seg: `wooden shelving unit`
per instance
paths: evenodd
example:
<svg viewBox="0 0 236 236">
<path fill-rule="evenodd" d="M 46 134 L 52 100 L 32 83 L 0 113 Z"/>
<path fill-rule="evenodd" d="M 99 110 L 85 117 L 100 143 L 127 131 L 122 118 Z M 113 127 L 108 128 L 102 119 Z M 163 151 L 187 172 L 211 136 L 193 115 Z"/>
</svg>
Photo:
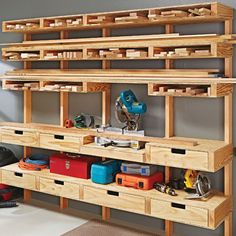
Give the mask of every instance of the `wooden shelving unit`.
<svg viewBox="0 0 236 236">
<path fill-rule="evenodd" d="M 29 201 L 31 197 L 31 190 L 54 195 L 60 197 L 60 209 L 68 208 L 68 198 L 102 206 L 102 218 L 107 221 L 110 217 L 110 208 L 118 209 L 158 218 L 164 219 L 166 236 L 171 236 L 173 232 L 173 221 L 215 230 L 223 221 L 225 226 L 224 236 L 232 236 L 232 164 L 233 156 L 232 133 L 232 103 L 233 83 L 236 83 L 232 73 L 233 57 L 233 45 L 236 41 L 232 31 L 233 9 L 222 4 L 214 2 L 210 3 L 126 11 L 39 18 L 7 21 L 3 22 L 3 32 L 23 32 L 24 38 L 22 43 L 6 44 L 2 50 L 3 61 L 23 61 L 23 68 L 7 72 L 1 76 L 3 89 L 24 91 L 24 123 L 0 123 L 0 142 L 24 146 L 24 156 L 29 155 L 32 147 L 97 156 L 107 158 L 159 165 L 165 167 L 165 181 L 168 182 L 171 175 L 171 167 L 178 168 L 194 169 L 213 173 L 224 168 L 224 194 L 216 191 L 206 200 L 184 200 L 186 193 L 178 190 L 178 197 L 173 197 L 159 193 L 155 190 L 143 191 L 118 186 L 114 184 L 106 185 L 99 185 L 86 180 L 52 174 L 47 170 L 38 172 L 21 170 L 16 164 L 0 168 L 0 182 L 23 188 L 25 201 Z M 68 117 L 68 102 L 69 92 L 84 93 L 98 92 L 102 94 L 102 125 L 110 124 L 110 92 L 111 85 L 116 83 L 146 84 L 148 96 L 165 96 L 165 138 L 143 136 L 130 136 L 108 132 L 98 132 L 92 129 L 88 130 L 68 129 L 64 128 L 64 122 Z M 213 98 L 220 97 L 224 99 L 224 128 L 225 132 L 224 141 L 174 137 L 174 97 L 190 97 Z M 32 123 L 32 102 L 31 96 L 34 91 L 60 92 L 60 124 L 56 126 Z M 225 35 L 212 34 L 202 35 L 180 35 L 174 32 L 174 25 L 179 24 L 206 23 L 209 22 L 225 22 Z M 220 58 L 224 59 L 225 67 L 224 72 L 214 69 L 174 69 L 173 59 Z M 133 70 L 111 69 L 110 60 L 138 60 L 165 60 L 165 68 L 156 70 Z M 112 28 L 127 28 L 153 25 L 160 25 L 165 27 L 165 34 L 159 35 L 124 36 L 110 37 Z M 140 150 L 111 147 L 105 148 L 95 144 L 94 137 L 103 137 L 144 142 L 145 148 Z M 71 60 L 102 60 L 102 68 L 86 70 L 68 69 Z M 103 37 L 95 38 L 84 38 L 70 39 L 70 31 L 100 29 Z M 60 69 L 32 69 L 31 61 L 60 61 Z M 55 31 L 60 33 L 60 40 L 32 40 L 32 34 L 49 32 Z M 182 150 L 180 154 L 175 150 Z"/>
</svg>

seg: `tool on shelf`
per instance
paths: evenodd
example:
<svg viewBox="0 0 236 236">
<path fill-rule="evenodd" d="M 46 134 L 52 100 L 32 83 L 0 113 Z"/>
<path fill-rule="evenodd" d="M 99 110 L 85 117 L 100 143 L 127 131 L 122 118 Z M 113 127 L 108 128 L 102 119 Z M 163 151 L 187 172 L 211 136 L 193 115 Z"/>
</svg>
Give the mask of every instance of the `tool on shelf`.
<svg viewBox="0 0 236 236">
<path fill-rule="evenodd" d="M 94 116 L 90 115 L 86 115 L 82 113 L 82 114 L 76 116 L 74 119 L 75 124 L 74 125 L 75 127 L 80 129 L 87 128 L 94 128 L 95 124 L 95 120 Z"/>
<path fill-rule="evenodd" d="M 132 140 L 123 140 L 113 139 L 101 137 L 95 137 L 95 143 L 100 146 L 107 147 L 112 146 L 126 148 L 130 148 L 138 150 L 144 148 L 144 142 Z"/>
<path fill-rule="evenodd" d="M 189 193 L 189 195 L 184 198 L 189 199 L 196 199 L 207 198 L 211 193 L 211 185 L 210 181 L 208 177 L 202 173 L 194 170 L 186 170 L 184 177 L 185 191 Z"/>
<path fill-rule="evenodd" d="M 20 160 L 19 165 L 18 163 L 19 168 L 26 170 L 41 171 L 42 169 L 46 169 L 49 168 L 49 155 L 45 154 L 34 154 L 30 156 L 28 156 L 25 158 Z"/>
<path fill-rule="evenodd" d="M 169 186 L 165 184 L 155 183 L 154 186 L 154 188 L 158 191 L 162 193 L 164 193 L 168 194 L 172 196 L 177 196 L 177 194 L 174 189 Z"/>
<path fill-rule="evenodd" d="M 140 117 L 143 114 L 147 111 L 147 107 L 145 103 L 141 102 L 142 103 L 138 102 L 138 101 L 134 93 L 130 90 L 125 90 L 127 91 L 122 91 L 116 101 L 115 105 L 116 113 L 116 117 L 118 121 L 125 124 L 126 125 L 122 128 L 124 129 L 133 130 L 138 130 L 138 125 Z"/>
<path fill-rule="evenodd" d="M 131 163 L 123 162 L 121 166 L 121 172 L 127 174 L 139 174 L 143 176 L 149 176 L 157 172 L 157 166 L 152 165 L 148 165 L 135 163 Z"/>
<path fill-rule="evenodd" d="M 120 172 L 121 161 L 115 160 L 107 160 L 109 161 L 104 161 L 100 163 L 92 164 L 91 171 L 91 178 L 92 182 L 100 184 L 108 184 L 114 182 L 116 175 L 116 174 Z"/>
<path fill-rule="evenodd" d="M 155 172 L 155 173 L 149 176 L 142 176 L 139 174 L 132 174 L 118 173 L 116 176 L 116 181 L 117 185 L 135 188 L 136 189 L 149 190 L 153 188 L 155 182 L 156 183 L 162 183 L 163 181 L 163 173 L 161 172 Z"/>
</svg>

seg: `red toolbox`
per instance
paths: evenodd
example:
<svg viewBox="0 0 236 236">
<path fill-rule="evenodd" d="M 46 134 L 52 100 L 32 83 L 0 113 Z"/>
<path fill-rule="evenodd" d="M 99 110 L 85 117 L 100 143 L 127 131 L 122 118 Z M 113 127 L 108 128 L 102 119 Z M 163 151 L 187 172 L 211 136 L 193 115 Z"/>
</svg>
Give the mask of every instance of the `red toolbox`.
<svg viewBox="0 0 236 236">
<path fill-rule="evenodd" d="M 100 161 L 100 159 L 95 157 L 77 155 L 79 156 L 71 156 L 67 154 L 55 154 L 50 157 L 50 172 L 52 173 L 64 175 L 74 177 L 86 179 L 90 179 L 90 173 L 91 165 L 96 162 Z"/>
<path fill-rule="evenodd" d="M 116 183 L 121 186 L 132 187 L 138 189 L 148 190 L 153 188 L 154 183 L 162 183 L 163 181 L 163 173 L 161 172 L 157 172 L 150 176 L 145 176 L 129 174 L 120 173 L 116 175 Z"/>
</svg>

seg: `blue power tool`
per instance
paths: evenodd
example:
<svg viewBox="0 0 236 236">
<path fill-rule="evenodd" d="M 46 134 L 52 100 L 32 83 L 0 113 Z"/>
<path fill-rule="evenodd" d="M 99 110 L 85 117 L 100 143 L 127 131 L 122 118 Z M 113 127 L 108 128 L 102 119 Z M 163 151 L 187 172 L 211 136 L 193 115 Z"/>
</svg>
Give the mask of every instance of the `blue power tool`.
<svg viewBox="0 0 236 236">
<path fill-rule="evenodd" d="M 145 103 L 141 102 L 142 103 L 138 102 L 138 101 L 135 95 L 131 90 L 126 90 L 128 91 L 122 91 L 116 101 L 116 106 L 115 104 L 116 112 L 116 117 L 119 122 L 123 123 L 127 126 L 123 127 L 129 130 L 137 130 L 138 128 L 138 123 L 141 115 L 145 113 L 147 111 L 147 107 Z"/>
</svg>

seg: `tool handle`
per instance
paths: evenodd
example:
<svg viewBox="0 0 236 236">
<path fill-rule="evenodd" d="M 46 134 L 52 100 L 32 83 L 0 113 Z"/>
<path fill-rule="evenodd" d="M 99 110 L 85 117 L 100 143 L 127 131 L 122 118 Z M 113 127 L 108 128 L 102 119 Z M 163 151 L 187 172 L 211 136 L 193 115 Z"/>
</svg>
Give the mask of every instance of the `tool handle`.
<svg viewBox="0 0 236 236">
<path fill-rule="evenodd" d="M 8 201 L 0 203 L 0 208 L 7 208 L 18 207 L 17 203 L 14 201 Z"/>
</svg>

